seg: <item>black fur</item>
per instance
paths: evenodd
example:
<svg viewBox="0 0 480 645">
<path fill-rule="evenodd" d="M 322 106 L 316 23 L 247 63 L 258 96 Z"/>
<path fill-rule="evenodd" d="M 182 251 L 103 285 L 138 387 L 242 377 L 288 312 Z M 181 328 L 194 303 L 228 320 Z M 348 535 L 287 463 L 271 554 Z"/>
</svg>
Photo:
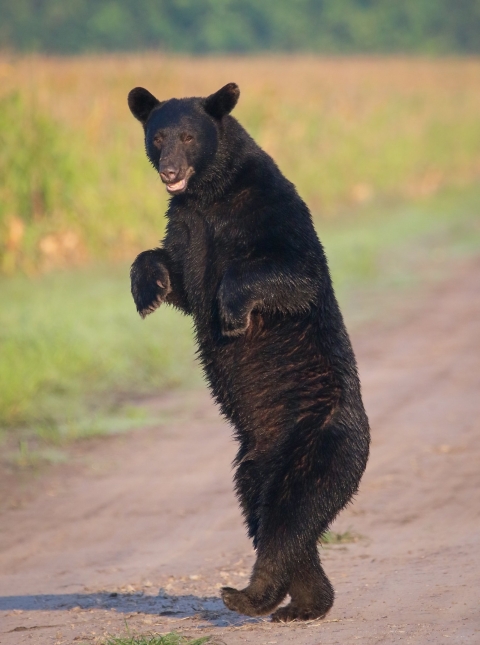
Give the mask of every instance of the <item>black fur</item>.
<svg viewBox="0 0 480 645">
<path fill-rule="evenodd" d="M 173 196 L 167 212 L 168 224 L 162 247 L 140 254 L 131 268 L 132 292 L 139 313 L 144 317 L 165 300 L 193 317 L 201 362 L 215 400 L 232 424 L 239 443 L 235 477 L 236 491 L 258 556 L 248 587 L 242 591 L 224 587 L 222 595 L 227 607 L 251 616 L 271 613 L 288 593 L 292 602 L 272 615 L 274 620 L 312 619 L 325 615 L 333 603 L 334 591 L 320 564 L 316 541 L 356 492 L 368 458 L 369 428 L 362 402 L 354 354 L 334 295 L 324 251 L 316 235 L 308 208 L 272 160 L 229 114 L 239 96 L 238 86 L 229 84 L 208 98 L 173 99 L 161 103 L 140 87 L 131 92 L 129 102 L 132 112 L 144 124 L 147 155 Z"/>
</svg>

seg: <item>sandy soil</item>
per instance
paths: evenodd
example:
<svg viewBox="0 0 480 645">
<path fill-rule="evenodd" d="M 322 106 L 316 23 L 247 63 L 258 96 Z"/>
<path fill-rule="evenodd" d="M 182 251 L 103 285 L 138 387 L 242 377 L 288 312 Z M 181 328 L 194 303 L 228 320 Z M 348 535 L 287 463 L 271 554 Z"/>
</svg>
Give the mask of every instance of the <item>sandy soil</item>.
<svg viewBox="0 0 480 645">
<path fill-rule="evenodd" d="M 235 450 L 228 427 L 218 416 L 206 392 L 170 395 L 150 402 L 161 418 L 158 427 L 82 445 L 72 462 L 34 480 L 34 486 L 9 479 L 9 494 L 0 516 L 0 644 L 85 642 L 124 632 L 126 621 L 132 633 L 179 631 L 189 636 L 211 634 L 228 645 L 243 643 L 313 644 L 480 643 L 480 614 L 478 610 L 480 573 L 480 261 L 464 264 L 450 281 L 434 287 L 414 304 L 403 303 L 397 319 L 369 326 L 353 336 L 374 438 L 371 457 L 357 500 L 340 517 L 333 530 L 355 534 L 356 542 L 322 547 L 322 559 L 337 591 L 336 604 L 326 619 L 305 624 L 273 625 L 267 620 L 247 619 L 225 610 L 217 594 L 221 584 L 244 586 L 254 557 L 246 538 L 232 490 L 231 463 Z"/>
</svg>

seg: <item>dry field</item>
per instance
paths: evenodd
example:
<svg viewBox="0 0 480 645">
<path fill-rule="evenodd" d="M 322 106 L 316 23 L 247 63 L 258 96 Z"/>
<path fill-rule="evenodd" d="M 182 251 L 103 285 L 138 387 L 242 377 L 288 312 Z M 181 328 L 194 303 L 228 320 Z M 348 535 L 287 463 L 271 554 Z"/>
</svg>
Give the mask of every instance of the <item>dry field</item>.
<svg viewBox="0 0 480 645">
<path fill-rule="evenodd" d="M 316 216 L 331 217 L 374 201 L 412 199 L 434 193 L 446 186 L 472 184 L 480 175 L 480 59 L 261 57 L 173 58 L 155 54 L 68 58 L 26 57 L 0 59 L 0 263 L 5 274 L 21 269 L 29 273 L 59 265 L 81 263 L 93 258 L 128 259 L 139 248 L 161 236 L 165 197 L 143 153 L 141 129 L 131 116 L 126 105 L 126 94 L 133 86 L 144 85 L 160 97 L 206 95 L 232 79 L 239 84 L 243 95 L 235 114 L 294 182 Z"/>
</svg>

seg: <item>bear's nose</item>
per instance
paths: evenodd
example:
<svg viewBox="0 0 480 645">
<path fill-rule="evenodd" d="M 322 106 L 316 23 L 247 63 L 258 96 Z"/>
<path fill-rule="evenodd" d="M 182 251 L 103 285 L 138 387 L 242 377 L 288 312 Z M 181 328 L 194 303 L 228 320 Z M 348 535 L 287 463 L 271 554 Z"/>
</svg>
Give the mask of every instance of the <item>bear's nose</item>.
<svg viewBox="0 0 480 645">
<path fill-rule="evenodd" d="M 178 170 L 170 166 L 168 167 L 160 170 L 160 174 L 161 178 L 164 183 L 173 183 L 176 178 L 178 174 Z"/>
</svg>

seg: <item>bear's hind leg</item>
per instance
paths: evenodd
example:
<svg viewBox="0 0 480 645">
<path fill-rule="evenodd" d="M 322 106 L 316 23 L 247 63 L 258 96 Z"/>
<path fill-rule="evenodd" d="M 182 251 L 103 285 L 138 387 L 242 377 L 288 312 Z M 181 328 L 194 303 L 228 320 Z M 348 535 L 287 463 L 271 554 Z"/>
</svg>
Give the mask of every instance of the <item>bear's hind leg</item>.
<svg viewBox="0 0 480 645">
<path fill-rule="evenodd" d="M 262 478 L 261 473 L 258 468 L 258 464 L 252 459 L 245 458 L 243 454 L 246 450 L 241 449 L 236 460 L 238 467 L 235 476 L 235 484 L 237 496 L 241 506 L 242 511 L 248 531 L 249 537 L 253 540 L 253 544 L 256 549 L 257 546 L 257 535 L 259 524 L 259 504 L 261 492 L 261 486 Z"/>
<path fill-rule="evenodd" d="M 296 620 L 312 620 L 324 617 L 333 605 L 334 599 L 334 590 L 321 565 L 316 544 L 312 544 L 305 552 L 304 556 L 296 561 L 296 567 L 289 590 L 291 601 L 288 605 L 277 610 L 272 616 L 272 622 L 288 622 Z"/>
<path fill-rule="evenodd" d="M 253 486 L 244 498 L 246 508 L 254 511 L 252 515 L 245 513 L 256 545 L 257 555 L 249 586 L 242 590 L 223 588 L 222 598 L 229 609 L 251 616 L 257 616 L 272 613 L 289 592 L 292 600 L 288 608 L 282 608 L 276 615 L 275 620 L 306 620 L 320 617 L 326 614 L 333 604 L 334 596 L 333 589 L 321 566 L 317 549 L 317 540 L 356 491 L 365 466 L 368 449 L 368 433 L 360 435 L 359 446 L 350 440 L 350 431 L 339 422 L 335 425 L 313 424 L 310 418 L 287 435 L 288 441 L 279 444 L 261 463 L 260 492 Z M 256 479 L 252 470 L 248 477 L 245 472 L 237 480 L 240 494 L 250 488 L 245 483 L 252 484 Z"/>
<path fill-rule="evenodd" d="M 230 609 L 249 616 L 256 616 L 269 614 L 280 604 L 285 597 L 291 580 L 291 576 L 283 563 L 286 555 L 285 545 L 271 539 L 267 545 L 265 540 L 259 540 L 259 530 L 261 510 L 261 498 L 265 475 L 256 460 L 250 457 L 247 446 L 242 446 L 237 456 L 238 469 L 235 475 L 236 489 L 248 529 L 249 536 L 253 539 L 253 545 L 257 552 L 257 560 L 254 566 L 249 586 L 245 589 L 241 590 L 225 587 L 222 591 L 222 598 L 226 606 Z"/>
</svg>

